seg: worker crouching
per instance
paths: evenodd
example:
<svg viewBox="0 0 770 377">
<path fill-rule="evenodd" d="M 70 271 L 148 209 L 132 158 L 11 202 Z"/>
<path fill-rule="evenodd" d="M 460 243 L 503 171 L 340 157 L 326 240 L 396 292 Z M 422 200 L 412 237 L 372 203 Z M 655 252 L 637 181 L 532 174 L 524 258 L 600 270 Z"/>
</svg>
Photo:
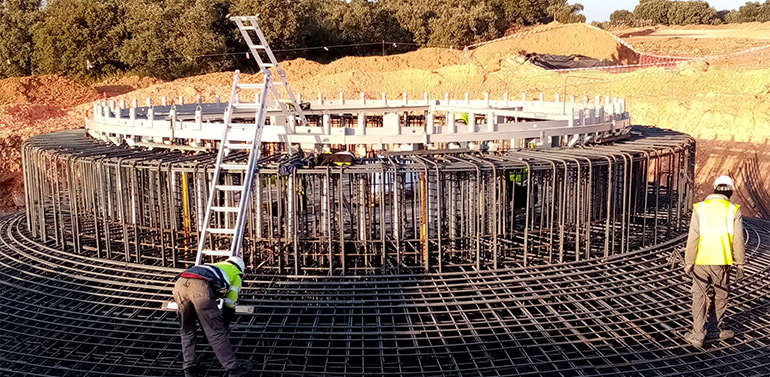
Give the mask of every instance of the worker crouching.
<svg viewBox="0 0 770 377">
<path fill-rule="evenodd" d="M 733 331 L 721 329 L 729 292 L 729 275 L 732 264 L 737 267 L 736 276 L 737 280 L 743 279 L 745 259 L 742 216 L 738 205 L 730 203 L 729 199 L 734 191 L 734 185 L 731 177 L 721 176 L 714 182 L 714 192 L 703 201 L 695 204 L 690 226 L 685 255 L 685 273 L 693 278 L 692 297 L 693 330 L 685 335 L 685 340 L 694 346 L 701 347 L 705 339 L 710 337 L 724 340 L 734 336 Z"/>
<path fill-rule="evenodd" d="M 222 366 L 229 371 L 231 377 L 246 375 L 251 369 L 251 363 L 246 360 L 237 360 L 229 340 L 229 324 L 235 314 L 235 307 L 242 284 L 242 277 L 245 266 L 243 259 L 234 255 L 223 262 L 195 266 L 182 273 L 178 279 L 173 290 L 173 297 L 178 306 L 177 310 L 180 319 L 184 377 L 192 377 L 199 373 L 199 365 L 195 350 L 197 322 L 201 324 L 207 339 Z M 224 299 L 221 313 L 215 301 L 219 298 Z"/>
</svg>

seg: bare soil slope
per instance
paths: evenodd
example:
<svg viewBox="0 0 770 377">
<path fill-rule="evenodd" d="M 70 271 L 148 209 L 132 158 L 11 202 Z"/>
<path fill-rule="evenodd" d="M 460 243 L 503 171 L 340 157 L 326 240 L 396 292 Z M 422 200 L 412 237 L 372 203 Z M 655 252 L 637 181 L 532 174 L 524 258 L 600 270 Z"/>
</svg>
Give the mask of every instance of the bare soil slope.
<svg viewBox="0 0 770 377">
<path fill-rule="evenodd" d="M 521 36 L 481 46 L 473 52 L 473 57 L 482 65 L 491 70 L 509 57 L 521 52 L 565 55 L 578 54 L 612 61 L 619 64 L 635 64 L 638 60 L 638 55 L 630 49 L 613 38 L 611 34 L 590 28 L 583 24 L 562 24 L 555 23 L 541 27 L 545 31 L 539 32 L 539 29 L 533 29 Z"/>
<path fill-rule="evenodd" d="M 44 104 L 64 108 L 69 108 L 84 103 L 96 100 L 99 96 L 96 90 L 65 77 L 53 75 L 13 78 L 0 80 L 0 104 L 18 104 L 31 103 Z"/>
<path fill-rule="evenodd" d="M 770 43 L 770 22 L 760 23 L 752 23 L 716 25 L 660 26 L 637 28 L 627 28 L 612 30 L 613 33 L 632 45 L 637 51 L 662 55 L 691 56 L 705 56 L 732 53 Z"/>
</svg>

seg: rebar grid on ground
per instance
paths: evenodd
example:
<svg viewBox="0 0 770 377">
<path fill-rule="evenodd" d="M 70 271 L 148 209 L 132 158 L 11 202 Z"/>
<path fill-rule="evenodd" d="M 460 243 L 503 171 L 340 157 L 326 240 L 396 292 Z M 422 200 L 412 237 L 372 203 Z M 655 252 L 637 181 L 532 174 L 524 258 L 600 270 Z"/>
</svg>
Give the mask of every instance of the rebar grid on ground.
<svg viewBox="0 0 770 377">
<path fill-rule="evenodd" d="M 737 332 L 735 339 L 707 343 L 702 350 L 688 346 L 681 337 L 690 325 L 690 279 L 685 277 L 679 264 L 683 235 L 650 247 L 610 257 L 499 270 L 369 276 L 279 277 L 264 275 L 248 278 L 243 291 L 243 303 L 255 306 L 256 312 L 237 316 L 231 338 L 239 354 L 255 362 L 255 375 L 318 375 L 497 376 L 516 375 L 762 376 L 770 373 L 770 360 L 767 356 L 770 334 L 767 291 L 770 284 L 770 222 L 746 219 L 747 279 L 734 284 L 725 326 Z M 28 232 L 23 215 L 0 218 L 0 319 L 0 371 L 7 376 L 178 376 L 181 360 L 175 314 L 159 309 L 169 295 L 178 269 L 128 263 L 59 250 L 53 239 L 41 244 Z M 209 347 L 201 349 L 208 376 L 224 376 Z"/>
<path fill-rule="evenodd" d="M 255 180 L 243 253 L 252 271 L 280 275 L 360 275 L 414 271 L 441 272 L 508 268 L 607 257 L 665 241 L 685 230 L 691 203 L 694 162 L 694 142 L 688 135 L 648 128 L 637 128 L 638 135 L 610 146 L 484 153 L 467 151 L 389 154 L 354 165 L 285 169 L 302 160 L 278 154 L 263 159 Z M 31 138 L 23 145 L 28 224 L 33 235 L 63 250 L 74 250 L 98 257 L 160 266 L 181 267 L 194 260 L 199 229 L 212 174 L 213 155 L 117 147 L 82 138 L 82 131 L 68 131 Z M 212 220 L 213 226 L 226 227 L 236 219 L 226 213 Z M 220 184 L 237 185 L 244 179 L 242 174 L 228 174 Z M 239 193 L 230 193 L 223 199 L 237 202 Z M 233 152 L 230 162 L 244 158 Z"/>
</svg>

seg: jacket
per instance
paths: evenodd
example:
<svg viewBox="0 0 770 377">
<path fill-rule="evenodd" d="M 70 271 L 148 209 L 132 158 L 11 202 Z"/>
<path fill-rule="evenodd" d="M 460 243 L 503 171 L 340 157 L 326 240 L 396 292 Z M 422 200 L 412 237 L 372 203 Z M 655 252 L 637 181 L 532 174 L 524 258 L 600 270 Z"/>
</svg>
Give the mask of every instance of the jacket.
<svg viewBox="0 0 770 377">
<path fill-rule="evenodd" d="M 720 263 L 716 265 L 735 264 L 741 266 L 745 264 L 745 252 L 741 211 L 738 207 L 733 217 L 732 238 L 732 253 L 730 263 Z M 695 265 L 698 258 L 701 230 L 701 223 L 706 220 L 700 219 L 699 211 L 694 210 L 691 219 L 685 254 L 685 263 L 688 265 Z M 712 194 L 707 197 L 704 202 L 717 200 L 728 201 L 726 196 L 719 194 Z M 693 207 L 697 209 L 698 203 Z"/>
<path fill-rule="evenodd" d="M 239 293 L 242 286 L 242 274 L 238 267 L 229 262 L 218 262 L 220 263 L 197 265 L 187 270 L 179 276 L 184 277 L 202 279 L 208 281 L 210 286 L 217 296 L 217 298 L 222 298 L 225 305 L 229 307 L 234 308 L 238 300 Z"/>
</svg>

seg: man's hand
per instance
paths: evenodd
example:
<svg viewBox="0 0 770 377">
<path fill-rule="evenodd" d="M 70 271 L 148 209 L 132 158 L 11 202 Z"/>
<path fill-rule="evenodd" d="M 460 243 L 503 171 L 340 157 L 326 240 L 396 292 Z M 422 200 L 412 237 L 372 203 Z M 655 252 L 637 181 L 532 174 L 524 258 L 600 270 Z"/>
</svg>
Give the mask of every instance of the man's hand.
<svg viewBox="0 0 770 377">
<path fill-rule="evenodd" d="M 687 264 L 684 268 L 684 273 L 688 276 L 692 277 L 693 276 L 694 266 L 693 264 Z"/>
<path fill-rule="evenodd" d="M 230 322 L 234 319 L 235 315 L 235 308 L 225 305 L 223 305 L 222 312 L 225 327 L 229 327 Z"/>
<path fill-rule="evenodd" d="M 745 276 L 744 267 L 743 265 L 737 265 L 736 274 L 736 278 L 738 281 L 743 280 Z"/>
</svg>

